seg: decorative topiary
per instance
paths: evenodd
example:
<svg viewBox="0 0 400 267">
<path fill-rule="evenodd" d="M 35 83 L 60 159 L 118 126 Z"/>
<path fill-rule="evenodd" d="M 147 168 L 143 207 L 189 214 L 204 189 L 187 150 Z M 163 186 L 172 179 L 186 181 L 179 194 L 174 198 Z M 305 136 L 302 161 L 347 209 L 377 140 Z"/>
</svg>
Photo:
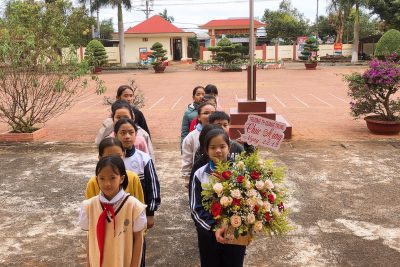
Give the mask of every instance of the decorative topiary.
<svg viewBox="0 0 400 267">
<path fill-rule="evenodd" d="M 235 63 L 241 58 L 242 46 L 241 44 L 232 44 L 232 43 L 228 38 L 224 37 L 218 42 L 217 46 L 211 47 L 208 48 L 209 51 L 215 52 L 215 54 L 213 58 L 216 62 L 221 63 L 225 69 L 240 69 L 240 65 L 236 64 Z"/>
<path fill-rule="evenodd" d="M 299 56 L 299 58 L 307 63 L 313 63 L 317 62 L 318 58 L 317 52 L 319 51 L 319 46 L 316 38 L 311 36 L 312 37 L 308 37 L 304 45 L 303 51 L 301 51 L 302 56 Z"/>
<path fill-rule="evenodd" d="M 150 54 L 149 57 L 154 59 L 155 60 L 151 63 L 155 69 L 161 66 L 163 66 L 163 62 L 169 58 L 167 56 L 166 58 L 167 50 L 164 49 L 162 44 L 158 42 L 155 42 L 150 49 L 153 51 L 151 56 Z"/>
<path fill-rule="evenodd" d="M 393 29 L 392 29 L 388 31 L 379 39 L 375 51 L 375 56 L 380 57 L 378 58 L 382 59 L 386 56 L 390 55 L 395 52 L 398 55 L 400 55 L 400 31 Z"/>
<path fill-rule="evenodd" d="M 85 51 L 85 59 L 88 63 L 90 67 L 95 68 L 104 66 L 107 62 L 107 58 L 108 58 L 107 54 L 103 45 L 100 41 L 96 40 L 91 40 L 88 44 Z"/>
</svg>

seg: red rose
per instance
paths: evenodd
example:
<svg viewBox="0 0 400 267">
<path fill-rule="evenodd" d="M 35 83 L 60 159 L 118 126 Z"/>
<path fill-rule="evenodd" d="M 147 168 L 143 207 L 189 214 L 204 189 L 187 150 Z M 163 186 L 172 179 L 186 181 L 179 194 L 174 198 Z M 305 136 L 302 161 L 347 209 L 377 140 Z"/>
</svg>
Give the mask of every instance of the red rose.
<svg viewBox="0 0 400 267">
<path fill-rule="evenodd" d="M 257 180 L 260 179 L 261 173 L 260 173 L 257 171 L 252 171 L 250 175 L 253 180 Z"/>
<path fill-rule="evenodd" d="M 271 217 L 270 213 L 266 213 L 264 217 L 267 222 L 270 222 L 272 218 Z"/>
<path fill-rule="evenodd" d="M 263 191 L 259 193 L 261 194 L 261 196 L 265 198 L 267 196 L 267 192 Z"/>
<path fill-rule="evenodd" d="M 240 206 L 241 200 L 239 199 L 235 199 L 235 197 L 232 201 L 232 205 L 236 206 Z"/>
<path fill-rule="evenodd" d="M 238 183 L 242 183 L 244 179 L 244 176 L 238 176 L 236 179 L 236 180 Z"/>
<path fill-rule="evenodd" d="M 211 207 L 211 212 L 213 216 L 213 217 L 217 217 L 221 214 L 222 210 L 222 207 L 220 203 L 218 202 L 214 202 Z"/>
<path fill-rule="evenodd" d="M 269 194 L 268 197 L 268 201 L 272 204 L 273 204 L 275 200 L 275 196 L 273 194 Z"/>
<path fill-rule="evenodd" d="M 225 171 L 222 173 L 222 177 L 226 180 L 227 180 L 231 177 L 232 173 L 231 171 Z"/>
<path fill-rule="evenodd" d="M 257 214 L 259 210 L 259 207 L 256 205 L 255 205 L 253 210 L 255 214 Z"/>
</svg>

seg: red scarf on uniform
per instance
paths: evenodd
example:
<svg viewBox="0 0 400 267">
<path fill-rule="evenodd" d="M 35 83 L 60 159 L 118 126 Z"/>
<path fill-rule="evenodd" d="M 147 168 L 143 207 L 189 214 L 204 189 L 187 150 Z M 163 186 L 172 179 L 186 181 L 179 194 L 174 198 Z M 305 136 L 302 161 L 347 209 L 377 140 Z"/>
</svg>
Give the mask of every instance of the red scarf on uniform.
<svg viewBox="0 0 400 267">
<path fill-rule="evenodd" d="M 105 238 L 105 233 L 107 217 L 107 212 L 110 212 L 112 216 L 112 219 L 114 223 L 114 233 L 115 231 L 115 216 L 114 209 L 112 204 L 108 204 L 102 203 L 101 204 L 103 208 L 103 212 L 100 215 L 97 224 L 97 235 L 98 245 L 100 253 L 100 267 L 102 266 Z"/>
</svg>

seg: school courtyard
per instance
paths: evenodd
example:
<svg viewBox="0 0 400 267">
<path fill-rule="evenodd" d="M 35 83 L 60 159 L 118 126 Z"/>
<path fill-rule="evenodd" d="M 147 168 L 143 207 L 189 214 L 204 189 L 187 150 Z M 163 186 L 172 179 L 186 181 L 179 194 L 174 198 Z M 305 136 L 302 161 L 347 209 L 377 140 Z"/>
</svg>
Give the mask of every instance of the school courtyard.
<svg viewBox="0 0 400 267">
<path fill-rule="evenodd" d="M 83 199 L 86 182 L 93 174 L 98 155 L 93 141 L 103 119 L 109 116 L 109 107 L 104 105 L 104 96 L 113 97 L 117 87 L 133 79 L 145 95 L 145 106 L 142 110 L 147 120 L 155 146 L 157 172 L 160 180 L 162 201 L 160 210 L 156 213 L 155 226 L 147 235 L 147 266 L 199 266 L 196 231 L 190 217 L 187 192 L 180 177 L 179 139 L 181 119 L 186 106 L 191 102 L 191 91 L 197 85 L 215 84 L 218 88 L 220 103 L 226 111 L 235 106 L 236 99 L 246 97 L 246 73 L 230 73 L 195 71 L 191 65 L 172 65 L 162 74 L 155 74 L 151 71 L 126 71 L 117 73 L 107 72 L 100 75 L 109 89 L 103 96 L 88 92 L 69 112 L 46 123 L 47 135 L 35 143 L 0 143 L 0 201 L 0 266 L 85 266 L 85 234 L 77 225 L 79 205 Z M 366 66 L 321 66 L 315 71 L 305 71 L 303 64 L 286 64 L 286 69 L 257 71 L 257 96 L 267 99 L 267 105 L 286 118 L 293 128 L 293 139 L 284 142 L 278 151 L 262 149 L 263 158 L 274 158 L 278 164 L 287 166 L 286 184 L 289 196 L 287 206 L 291 211 L 290 219 L 295 230 L 285 237 L 257 237 L 248 248 L 245 266 L 397 266 L 400 261 L 400 147 L 400 136 L 380 136 L 369 133 L 363 120 L 355 120 L 350 116 L 346 85 L 342 80 L 342 75 L 364 70 Z M 0 123 L 0 132 L 8 131 L 6 125 Z"/>
</svg>

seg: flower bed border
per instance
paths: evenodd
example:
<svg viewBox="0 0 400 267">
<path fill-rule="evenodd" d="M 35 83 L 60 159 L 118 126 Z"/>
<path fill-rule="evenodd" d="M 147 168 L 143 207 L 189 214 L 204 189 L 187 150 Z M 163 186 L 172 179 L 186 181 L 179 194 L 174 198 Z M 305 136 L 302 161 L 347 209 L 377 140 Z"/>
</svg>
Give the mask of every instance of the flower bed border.
<svg viewBox="0 0 400 267">
<path fill-rule="evenodd" d="M 43 137 L 47 135 L 47 129 L 45 128 L 41 128 L 31 133 L 13 133 L 9 132 L 0 134 L 0 142 L 31 142 L 36 141 Z"/>
</svg>

